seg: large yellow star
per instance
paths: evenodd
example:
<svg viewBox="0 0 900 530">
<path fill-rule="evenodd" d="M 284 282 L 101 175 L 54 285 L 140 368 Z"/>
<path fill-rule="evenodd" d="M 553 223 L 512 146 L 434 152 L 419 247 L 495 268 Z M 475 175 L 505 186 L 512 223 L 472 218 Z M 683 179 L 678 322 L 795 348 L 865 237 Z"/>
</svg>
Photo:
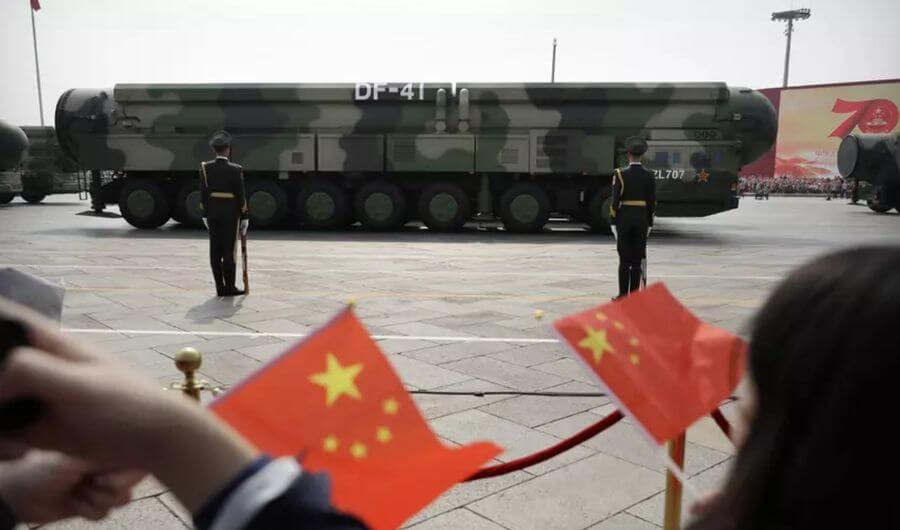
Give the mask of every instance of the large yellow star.
<svg viewBox="0 0 900 530">
<path fill-rule="evenodd" d="M 326 353 L 326 371 L 321 373 L 314 374 L 309 377 L 310 381 L 325 388 L 326 390 L 326 406 L 331 406 L 341 396 L 346 395 L 355 399 L 360 399 L 361 395 L 354 381 L 363 368 L 363 364 L 357 364 L 346 366 L 341 366 L 336 357 L 331 353 Z"/>
<path fill-rule="evenodd" d="M 615 351 L 608 341 L 606 334 L 606 330 L 595 330 L 589 326 L 585 326 L 586 337 L 578 343 L 578 347 L 591 349 L 595 363 L 599 363 L 604 353 L 607 352 L 614 353 Z"/>
</svg>

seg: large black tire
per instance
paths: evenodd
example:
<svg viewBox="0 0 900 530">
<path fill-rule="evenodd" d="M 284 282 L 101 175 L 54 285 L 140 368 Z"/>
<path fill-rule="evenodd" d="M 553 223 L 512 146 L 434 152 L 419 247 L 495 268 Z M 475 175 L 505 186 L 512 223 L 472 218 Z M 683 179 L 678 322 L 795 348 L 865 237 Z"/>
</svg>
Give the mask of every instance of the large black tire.
<svg viewBox="0 0 900 530">
<path fill-rule="evenodd" d="M 871 201 L 867 201 L 867 205 L 871 211 L 882 214 L 889 212 L 892 206 L 883 205 L 870 200 Z"/>
<path fill-rule="evenodd" d="M 611 197 L 611 191 L 609 187 L 605 187 L 594 192 L 586 204 L 585 218 L 592 232 L 610 235 L 612 234 L 610 226 L 610 216 L 609 212 Z"/>
<path fill-rule="evenodd" d="M 8 204 L 14 199 L 16 194 L 12 193 L 0 193 L 0 204 Z"/>
<path fill-rule="evenodd" d="M 438 182 L 426 187 L 419 197 L 418 204 L 419 216 L 428 228 L 435 231 L 446 232 L 459 231 L 471 217 L 471 200 L 464 190 L 459 185 L 449 182 Z"/>
<path fill-rule="evenodd" d="M 363 227 L 369 230 L 382 231 L 392 230 L 401 227 L 406 221 L 406 198 L 398 186 L 386 181 L 377 181 L 368 184 L 359 189 L 354 197 L 354 205 L 356 216 Z"/>
<path fill-rule="evenodd" d="M 506 229 L 511 232 L 522 233 L 536 232 L 542 229 L 549 219 L 550 213 L 550 200 L 546 192 L 539 186 L 533 183 L 517 183 L 508 189 L 501 195 L 499 203 L 499 215 Z"/>
<path fill-rule="evenodd" d="M 316 178 L 304 183 L 295 198 L 295 215 L 298 221 L 302 226 L 313 229 L 334 229 L 346 227 L 352 220 L 351 206 L 346 192 L 335 182 L 328 180 Z"/>
<path fill-rule="evenodd" d="M 127 179 L 121 190 L 119 200 L 119 206 L 122 215 L 128 223 L 135 227 L 143 229 L 158 228 L 169 220 L 172 208 L 171 202 L 158 182 L 150 179 L 138 179 Z"/>
<path fill-rule="evenodd" d="M 201 193 L 199 187 L 199 182 L 191 179 L 182 182 L 176 195 L 175 202 L 173 207 L 172 218 L 178 222 L 187 226 L 199 228 L 203 226 L 202 220 L 201 197 Z"/>
<path fill-rule="evenodd" d="M 22 198 L 27 202 L 31 204 L 38 204 L 42 202 L 45 198 L 47 194 L 35 193 L 22 193 Z"/>
<path fill-rule="evenodd" d="M 256 228 L 272 227 L 281 223 L 288 213 L 288 197 L 283 188 L 275 180 L 255 179 L 247 182 L 246 196 L 249 210 L 250 225 Z"/>
</svg>

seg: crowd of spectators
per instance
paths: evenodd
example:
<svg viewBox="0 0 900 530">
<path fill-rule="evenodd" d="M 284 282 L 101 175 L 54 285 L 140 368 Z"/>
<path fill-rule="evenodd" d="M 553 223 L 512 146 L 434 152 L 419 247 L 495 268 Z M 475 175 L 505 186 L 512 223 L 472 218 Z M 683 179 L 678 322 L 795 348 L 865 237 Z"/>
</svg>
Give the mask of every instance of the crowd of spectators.
<svg viewBox="0 0 900 530">
<path fill-rule="evenodd" d="M 795 177 L 788 176 L 770 177 L 751 176 L 739 178 L 739 191 L 742 196 L 748 194 L 760 195 L 777 194 L 822 194 L 836 198 L 848 198 L 853 188 L 850 182 L 837 176 L 829 178 Z"/>
</svg>

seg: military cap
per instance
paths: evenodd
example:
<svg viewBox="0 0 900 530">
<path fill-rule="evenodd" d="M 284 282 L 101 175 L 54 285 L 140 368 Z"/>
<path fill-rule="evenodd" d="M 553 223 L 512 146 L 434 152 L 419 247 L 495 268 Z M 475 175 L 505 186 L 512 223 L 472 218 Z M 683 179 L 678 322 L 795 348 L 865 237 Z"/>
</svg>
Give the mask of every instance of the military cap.
<svg viewBox="0 0 900 530">
<path fill-rule="evenodd" d="M 642 138 L 638 136 L 631 136 L 626 139 L 625 144 L 626 150 L 629 154 L 637 156 L 643 155 L 648 149 L 648 145 L 646 141 Z"/>
<path fill-rule="evenodd" d="M 220 149 L 228 147 L 232 144 L 232 136 L 228 132 L 223 130 L 220 130 L 214 133 L 209 143 L 210 147 L 214 149 Z"/>
</svg>

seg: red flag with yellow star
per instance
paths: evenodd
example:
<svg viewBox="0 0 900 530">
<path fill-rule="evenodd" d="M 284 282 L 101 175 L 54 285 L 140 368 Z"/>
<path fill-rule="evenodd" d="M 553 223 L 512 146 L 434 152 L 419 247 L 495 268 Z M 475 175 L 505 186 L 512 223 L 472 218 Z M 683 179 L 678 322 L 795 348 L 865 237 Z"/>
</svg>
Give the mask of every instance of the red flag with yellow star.
<svg viewBox="0 0 900 530">
<path fill-rule="evenodd" d="M 458 448 L 447 448 L 434 435 L 386 358 L 351 310 L 347 309 L 325 326 L 278 358 L 212 404 L 212 410 L 262 450 L 274 456 L 298 455 L 305 470 L 328 472 L 332 483 L 333 503 L 337 508 L 357 516 L 375 530 L 395 528 L 446 490 L 467 477 L 500 452 L 498 447 L 487 442 Z"/>
<path fill-rule="evenodd" d="M 656 284 L 620 300 L 556 321 L 554 327 L 573 351 L 601 380 L 625 413 L 633 417 L 657 444 L 665 443 L 683 432 L 696 420 L 709 413 L 730 395 L 743 375 L 746 361 L 746 344 L 736 335 L 701 321 L 681 304 L 663 284 Z"/>
</svg>

